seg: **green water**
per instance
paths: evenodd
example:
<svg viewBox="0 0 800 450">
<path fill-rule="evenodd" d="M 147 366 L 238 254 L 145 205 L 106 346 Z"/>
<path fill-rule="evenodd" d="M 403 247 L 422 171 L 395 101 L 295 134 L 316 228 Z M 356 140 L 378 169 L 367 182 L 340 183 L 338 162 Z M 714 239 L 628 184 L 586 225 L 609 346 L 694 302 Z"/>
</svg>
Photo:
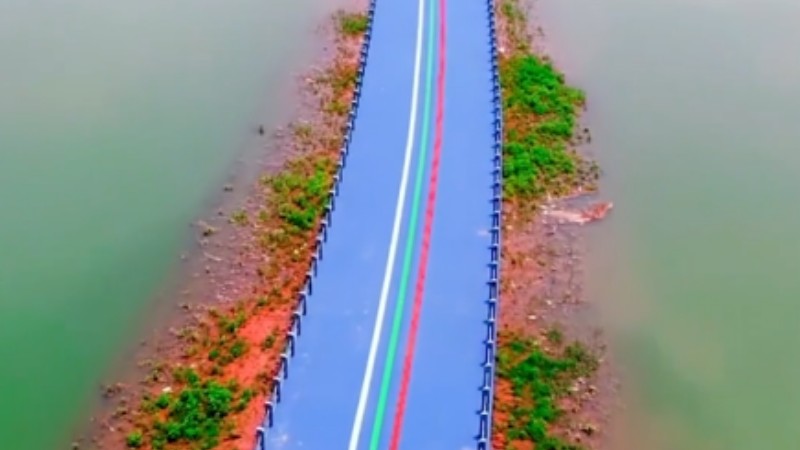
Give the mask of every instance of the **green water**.
<svg viewBox="0 0 800 450">
<path fill-rule="evenodd" d="M 66 449 L 71 427 L 85 420 L 84 409 L 90 405 L 100 378 L 117 352 L 131 341 L 156 290 L 164 283 L 188 242 L 189 224 L 219 190 L 234 159 L 248 153 L 257 123 L 272 123 L 285 119 L 295 72 L 310 62 L 317 27 L 336 5 L 320 0 L 265 1 L 147 0 L 113 2 L 93 0 L 36 2 L 9 0 L 0 3 L 0 297 L 0 447 L 17 450 Z"/>
<path fill-rule="evenodd" d="M 800 3 L 793 0 L 546 0 L 540 10 L 552 46 L 573 80 L 588 90 L 595 151 L 606 172 L 603 194 L 616 202 L 613 218 L 590 232 L 589 289 L 615 336 L 636 397 L 631 409 L 634 425 L 627 430 L 639 443 L 628 448 L 699 450 L 797 449 L 800 436 L 800 358 L 796 357 L 800 342 L 800 209 L 796 205 L 800 187 L 800 50 Z"/>
</svg>

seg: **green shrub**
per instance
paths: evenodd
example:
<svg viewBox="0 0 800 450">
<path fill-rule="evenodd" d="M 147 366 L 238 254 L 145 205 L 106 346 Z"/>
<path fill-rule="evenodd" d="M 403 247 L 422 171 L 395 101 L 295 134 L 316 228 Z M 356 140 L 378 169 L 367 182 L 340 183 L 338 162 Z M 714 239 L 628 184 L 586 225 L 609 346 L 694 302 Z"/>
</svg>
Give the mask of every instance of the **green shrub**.
<svg viewBox="0 0 800 450">
<path fill-rule="evenodd" d="M 245 341 L 241 339 L 237 339 L 231 346 L 230 350 L 230 354 L 233 359 L 235 359 L 241 356 L 245 353 L 247 349 L 247 345 Z"/>
<path fill-rule="evenodd" d="M 169 408 L 167 423 L 157 423 L 154 427 L 155 434 L 153 438 L 154 448 L 156 442 L 161 442 L 162 447 L 164 442 L 174 443 L 179 442 L 199 442 L 201 448 L 208 449 L 212 448 L 218 444 L 221 424 L 230 413 L 235 400 L 237 406 L 247 403 L 253 397 L 251 393 L 246 400 L 243 396 L 236 400 L 233 386 L 224 386 L 213 380 L 186 387 L 182 390 Z"/>
<path fill-rule="evenodd" d="M 518 53 L 507 58 L 500 66 L 504 108 L 509 128 L 506 133 L 504 145 L 504 189 L 507 196 L 531 200 L 547 193 L 561 194 L 578 182 L 577 173 L 578 155 L 568 150 L 569 140 L 573 134 L 579 110 L 585 100 L 582 92 L 565 84 L 564 77 L 550 63 L 535 55 L 527 53 Z"/>
<path fill-rule="evenodd" d="M 295 233 L 309 231 L 316 225 L 317 219 L 321 216 L 328 199 L 328 189 L 330 185 L 330 175 L 331 161 L 326 159 L 318 160 L 299 160 L 290 165 L 288 170 L 272 178 L 270 184 L 273 190 L 278 207 L 278 215 L 288 227 L 288 230 Z"/>
<path fill-rule="evenodd" d="M 566 394 L 569 386 L 579 377 L 588 375 L 596 369 L 597 363 L 593 355 L 584 347 L 578 343 L 574 343 L 550 355 L 532 339 L 514 337 L 508 342 L 504 343 L 498 356 L 497 363 L 498 376 L 510 381 L 515 400 L 507 433 L 509 439 L 526 440 L 535 443 L 537 449 L 577 450 L 581 448 L 565 443 L 559 438 L 549 435 L 549 425 L 557 420 L 563 413 L 558 406 L 558 398 Z"/>
<path fill-rule="evenodd" d="M 139 431 L 134 431 L 127 435 L 126 440 L 126 445 L 130 448 L 140 448 L 143 444 L 143 434 Z"/>
<path fill-rule="evenodd" d="M 170 402 L 170 395 L 167 393 L 163 393 L 157 398 L 155 402 L 155 406 L 159 409 L 165 409 L 169 406 Z"/>
<path fill-rule="evenodd" d="M 340 12 L 338 15 L 339 31 L 346 36 L 357 36 L 366 32 L 368 27 L 368 17 L 362 13 L 350 13 Z"/>
</svg>

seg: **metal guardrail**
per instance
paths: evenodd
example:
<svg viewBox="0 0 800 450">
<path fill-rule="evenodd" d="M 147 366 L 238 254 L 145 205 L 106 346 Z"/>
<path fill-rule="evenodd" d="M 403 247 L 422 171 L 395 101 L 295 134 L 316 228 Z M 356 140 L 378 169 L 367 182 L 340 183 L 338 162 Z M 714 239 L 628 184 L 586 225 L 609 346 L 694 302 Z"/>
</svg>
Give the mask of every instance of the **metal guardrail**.
<svg viewBox="0 0 800 450">
<path fill-rule="evenodd" d="M 329 192 L 328 200 L 320 226 L 317 234 L 315 248 L 308 272 L 306 274 L 303 288 L 298 295 L 297 307 L 292 316 L 292 323 L 287 334 L 286 344 L 280 358 L 280 366 L 277 374 L 273 379 L 271 392 L 264 405 L 265 418 L 261 425 L 256 430 L 256 450 L 266 450 L 266 440 L 267 430 L 273 426 L 277 405 L 281 402 L 283 381 L 288 378 L 290 362 L 295 353 L 296 342 L 302 331 L 302 317 L 306 315 L 308 310 L 308 297 L 313 293 L 313 281 L 317 274 L 319 263 L 323 258 L 323 247 L 328 237 L 329 229 L 332 225 L 332 216 L 336 206 L 336 198 L 338 197 L 354 128 L 362 91 L 363 80 L 372 33 L 376 3 L 377 0 L 370 0 L 367 15 L 368 22 L 360 52 L 360 59 L 354 95 L 352 100 L 347 122 L 344 128 L 344 137 L 333 185 Z"/>
<path fill-rule="evenodd" d="M 488 316 L 486 322 L 486 337 L 484 344 L 483 383 L 481 389 L 480 421 L 477 450 L 492 450 L 492 423 L 496 365 L 499 302 L 500 286 L 499 280 L 501 260 L 501 248 L 502 200 L 503 196 L 502 183 L 503 179 L 502 148 L 503 126 L 501 89 L 499 75 L 495 7 L 495 0 L 487 0 L 487 12 L 489 20 L 489 36 L 491 48 L 493 118 L 493 169 L 490 260 L 488 308 Z"/>
</svg>

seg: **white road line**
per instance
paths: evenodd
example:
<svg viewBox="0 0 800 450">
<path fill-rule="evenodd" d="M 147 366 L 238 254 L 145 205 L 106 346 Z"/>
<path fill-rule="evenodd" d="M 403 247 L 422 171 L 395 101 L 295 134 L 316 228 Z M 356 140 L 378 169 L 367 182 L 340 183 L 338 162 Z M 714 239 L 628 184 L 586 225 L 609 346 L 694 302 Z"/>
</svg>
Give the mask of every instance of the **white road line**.
<svg viewBox="0 0 800 450">
<path fill-rule="evenodd" d="M 367 362 L 360 392 L 359 400 L 354 420 L 348 450 L 357 450 L 360 438 L 366 406 L 368 401 L 373 374 L 385 316 L 388 296 L 392 278 L 402 220 L 415 137 L 417 116 L 421 60 L 424 17 L 424 0 L 418 0 L 418 17 L 414 69 L 409 122 L 402 175 L 396 204 L 395 215 L 392 233 L 375 323 Z"/>
</svg>

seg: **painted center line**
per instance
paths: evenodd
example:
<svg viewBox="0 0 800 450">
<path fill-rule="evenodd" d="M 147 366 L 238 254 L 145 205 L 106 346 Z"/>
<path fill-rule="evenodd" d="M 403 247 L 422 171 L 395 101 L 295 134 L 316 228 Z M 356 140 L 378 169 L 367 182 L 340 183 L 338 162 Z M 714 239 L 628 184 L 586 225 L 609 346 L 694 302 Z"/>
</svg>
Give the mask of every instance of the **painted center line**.
<svg viewBox="0 0 800 450">
<path fill-rule="evenodd" d="M 439 28 L 438 61 L 436 104 L 436 119 L 434 136 L 433 157 L 429 180 L 428 194 L 419 265 L 416 282 L 411 322 L 404 361 L 400 386 L 390 441 L 390 450 L 399 450 L 404 416 L 407 404 L 415 351 L 421 316 L 427 272 L 436 202 L 443 138 L 446 57 L 446 0 L 439 0 Z"/>
<path fill-rule="evenodd" d="M 404 318 L 405 306 L 410 277 L 417 232 L 419 225 L 419 214 L 425 168 L 427 164 L 427 152 L 430 145 L 429 139 L 432 107 L 431 102 L 433 87 L 434 57 L 435 49 L 434 44 L 436 8 L 436 1 L 429 0 L 425 79 L 425 90 L 421 134 L 419 144 L 420 150 L 415 177 L 414 189 L 410 213 L 409 226 L 404 253 L 401 276 L 399 282 L 394 314 L 378 397 L 369 447 L 370 450 L 377 450 L 381 439 L 386 409 L 400 335 Z"/>
<path fill-rule="evenodd" d="M 425 0 L 418 0 L 417 29 L 410 113 L 403 167 L 396 205 L 392 232 L 375 322 L 368 356 L 350 438 L 348 450 L 357 450 L 358 446 L 371 384 L 386 311 L 386 306 L 393 273 L 405 201 L 416 130 L 422 47 L 422 42 L 425 12 Z"/>
</svg>

